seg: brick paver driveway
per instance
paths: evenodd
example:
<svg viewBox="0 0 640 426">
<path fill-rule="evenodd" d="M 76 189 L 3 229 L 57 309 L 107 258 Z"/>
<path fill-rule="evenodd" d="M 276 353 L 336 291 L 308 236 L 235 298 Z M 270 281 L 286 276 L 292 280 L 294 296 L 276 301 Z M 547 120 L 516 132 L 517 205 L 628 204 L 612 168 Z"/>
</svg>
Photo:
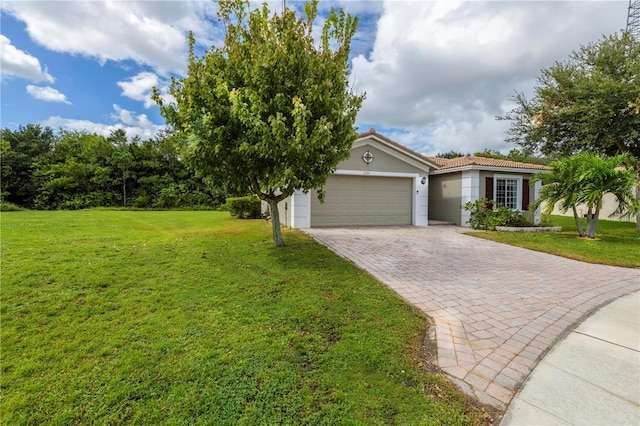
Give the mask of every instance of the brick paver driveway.
<svg viewBox="0 0 640 426">
<path fill-rule="evenodd" d="M 433 226 L 426 228 L 406 227 L 334 228 L 316 228 L 307 230 L 316 240 L 375 276 L 435 320 L 439 367 L 466 392 L 474 395 L 482 402 L 504 408 L 539 360 L 556 341 L 599 306 L 618 297 L 640 289 L 640 270 L 588 264 L 476 238 L 460 232 L 462 228 L 446 226 Z"/>
</svg>

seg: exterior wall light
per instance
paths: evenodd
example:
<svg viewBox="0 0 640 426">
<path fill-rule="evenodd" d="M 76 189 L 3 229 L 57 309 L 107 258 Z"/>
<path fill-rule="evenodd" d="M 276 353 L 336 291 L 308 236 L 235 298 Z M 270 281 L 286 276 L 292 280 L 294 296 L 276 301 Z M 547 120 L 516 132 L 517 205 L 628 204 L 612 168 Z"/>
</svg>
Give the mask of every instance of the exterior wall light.
<svg viewBox="0 0 640 426">
<path fill-rule="evenodd" d="M 427 180 L 426 176 L 423 176 L 421 180 L 421 184 L 424 185 L 426 184 Z"/>
</svg>

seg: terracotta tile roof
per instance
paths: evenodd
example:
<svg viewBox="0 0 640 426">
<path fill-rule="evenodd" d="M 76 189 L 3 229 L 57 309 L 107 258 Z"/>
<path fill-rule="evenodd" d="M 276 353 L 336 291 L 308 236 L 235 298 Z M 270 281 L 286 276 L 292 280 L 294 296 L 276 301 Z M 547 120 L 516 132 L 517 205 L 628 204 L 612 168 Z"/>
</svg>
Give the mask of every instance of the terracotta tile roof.
<svg viewBox="0 0 640 426">
<path fill-rule="evenodd" d="M 437 164 L 442 169 L 448 169 L 469 166 L 482 166 L 491 167 L 514 168 L 537 170 L 549 170 L 549 166 L 507 160 L 482 157 L 471 156 L 466 156 L 449 159 L 434 157 L 427 157 L 431 162 Z"/>
<path fill-rule="evenodd" d="M 365 132 L 360 133 L 357 138 L 358 139 L 364 138 L 368 136 L 375 136 L 380 139 L 381 139 L 399 149 L 433 165 L 434 164 L 438 166 L 439 164 L 433 161 L 433 158 L 424 155 L 412 150 L 409 148 L 379 133 L 372 127 L 371 129 Z"/>
</svg>

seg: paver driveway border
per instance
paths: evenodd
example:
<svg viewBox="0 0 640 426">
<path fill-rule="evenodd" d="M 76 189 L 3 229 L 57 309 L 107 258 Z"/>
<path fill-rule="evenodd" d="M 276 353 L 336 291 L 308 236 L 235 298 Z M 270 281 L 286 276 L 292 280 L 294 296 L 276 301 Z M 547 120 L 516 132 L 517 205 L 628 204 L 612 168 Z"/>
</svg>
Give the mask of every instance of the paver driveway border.
<svg viewBox="0 0 640 426">
<path fill-rule="evenodd" d="M 436 330 L 438 363 L 442 371 L 465 392 L 477 398 L 480 402 L 505 408 L 534 367 L 553 345 L 599 307 L 619 297 L 640 289 L 640 270 L 585 263 L 490 241 L 463 234 L 468 229 L 451 226 L 432 226 L 425 228 L 405 227 L 312 228 L 305 231 L 319 242 L 373 275 L 434 320 Z"/>
</svg>

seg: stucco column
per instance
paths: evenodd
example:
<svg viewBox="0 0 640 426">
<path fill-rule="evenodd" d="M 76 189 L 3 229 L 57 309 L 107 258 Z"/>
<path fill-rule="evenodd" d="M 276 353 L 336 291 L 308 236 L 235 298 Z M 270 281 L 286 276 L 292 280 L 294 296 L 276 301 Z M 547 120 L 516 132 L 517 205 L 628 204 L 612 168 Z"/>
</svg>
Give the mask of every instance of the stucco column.
<svg viewBox="0 0 640 426">
<path fill-rule="evenodd" d="M 311 200 L 311 190 L 306 193 L 297 189 L 291 197 L 291 227 L 298 229 L 306 229 L 310 228 Z"/>
<path fill-rule="evenodd" d="M 463 206 L 468 202 L 474 202 L 479 199 L 480 189 L 480 174 L 478 170 L 466 170 L 462 171 L 461 192 L 461 205 L 460 209 L 461 213 L 461 226 L 468 227 L 468 221 L 470 218 L 470 212 L 465 210 Z"/>
<path fill-rule="evenodd" d="M 423 176 L 418 176 L 413 179 L 414 183 L 414 196 L 413 203 L 414 207 L 413 212 L 413 225 L 416 226 L 424 227 L 428 226 L 428 186 L 429 188 L 428 174 Z M 424 183 L 422 183 L 422 179 L 426 179 Z"/>
</svg>

